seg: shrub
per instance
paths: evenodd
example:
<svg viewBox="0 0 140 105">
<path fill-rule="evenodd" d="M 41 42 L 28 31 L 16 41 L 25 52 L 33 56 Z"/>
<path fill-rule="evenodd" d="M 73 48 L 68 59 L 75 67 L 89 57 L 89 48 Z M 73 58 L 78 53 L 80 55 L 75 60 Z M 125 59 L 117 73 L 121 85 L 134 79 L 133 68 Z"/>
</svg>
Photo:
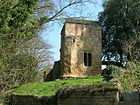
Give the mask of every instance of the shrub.
<svg viewBox="0 0 140 105">
<path fill-rule="evenodd" d="M 119 67 L 111 65 L 106 68 L 110 71 L 111 71 L 110 77 L 118 79 L 121 83 L 124 90 L 124 91 L 128 91 L 133 90 L 137 88 L 138 88 L 138 86 L 140 82 L 140 65 L 139 63 L 129 62 L 126 64 L 126 68 Z"/>
</svg>

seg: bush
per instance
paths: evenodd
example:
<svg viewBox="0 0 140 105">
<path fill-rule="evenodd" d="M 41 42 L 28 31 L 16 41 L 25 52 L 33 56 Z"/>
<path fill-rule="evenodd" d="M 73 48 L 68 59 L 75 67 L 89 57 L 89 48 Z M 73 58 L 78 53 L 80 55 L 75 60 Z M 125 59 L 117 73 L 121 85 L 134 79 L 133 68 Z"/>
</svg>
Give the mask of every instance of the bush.
<svg viewBox="0 0 140 105">
<path fill-rule="evenodd" d="M 110 76 L 110 77 L 118 79 L 121 83 L 124 90 L 125 91 L 130 91 L 138 88 L 138 86 L 140 82 L 140 65 L 139 63 L 129 62 L 126 64 L 126 68 L 119 67 L 111 65 L 106 68 L 108 69 L 106 70 L 111 71 Z"/>
</svg>

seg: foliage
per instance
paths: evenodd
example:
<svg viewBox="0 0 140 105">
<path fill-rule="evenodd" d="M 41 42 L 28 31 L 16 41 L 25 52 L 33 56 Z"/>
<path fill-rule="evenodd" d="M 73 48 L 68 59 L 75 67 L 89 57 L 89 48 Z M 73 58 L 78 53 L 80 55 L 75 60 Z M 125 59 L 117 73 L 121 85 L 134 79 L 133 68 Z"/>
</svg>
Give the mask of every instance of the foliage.
<svg viewBox="0 0 140 105">
<path fill-rule="evenodd" d="M 36 6 L 37 0 L 14 0 L 6 1 L 2 0 L 4 1 L 0 1 L 0 13 L 1 11 L 0 18 L 0 33 L 2 37 L 0 38 L 6 39 L 5 42 L 14 42 L 12 41 L 16 39 L 15 38 L 19 40 L 27 40 L 31 39 L 34 35 L 34 32 L 36 32 L 35 27 L 37 23 L 36 19 L 34 17 L 33 13 L 35 12 L 35 8 Z"/>
<path fill-rule="evenodd" d="M 108 0 L 103 3 L 104 11 L 99 14 L 99 21 L 101 24 L 103 28 L 103 55 L 104 59 L 109 60 L 113 59 L 122 63 L 123 62 L 123 58 L 126 56 L 128 60 L 138 60 L 140 47 L 140 39 L 139 41 L 140 33 L 140 10 L 140 4 L 139 0 Z"/>
<path fill-rule="evenodd" d="M 100 83 L 104 82 L 104 78 L 103 78 L 99 76 L 95 76 L 97 77 L 93 77 L 88 79 L 75 79 L 59 80 L 50 82 L 36 83 L 35 83 L 24 85 L 18 88 L 13 90 L 12 92 L 13 94 L 26 95 L 33 95 L 42 96 L 46 96 L 46 95 L 48 96 L 55 95 L 57 91 L 61 88 L 65 86 L 80 85 L 84 85 L 91 84 Z"/>
<path fill-rule="evenodd" d="M 112 66 L 112 65 L 107 67 L 108 70 L 112 71 L 111 75 L 112 77 L 117 79 L 121 82 L 122 86 L 123 87 L 125 91 L 131 91 L 137 89 L 139 84 L 140 84 L 140 74 L 139 76 L 140 72 L 140 65 L 139 63 L 129 62 L 126 64 L 126 68 L 116 67 L 118 66 Z"/>
<path fill-rule="evenodd" d="M 41 31 L 44 27 L 45 26 L 44 24 L 57 19 L 64 15 L 63 11 L 67 8 L 74 5 L 79 4 L 83 4 L 81 3 L 92 1 L 90 0 L 70 0 L 63 2 L 60 0 L 60 3 L 54 3 L 50 0 L 0 0 L 0 51 L 1 49 L 0 56 L 0 93 L 2 94 L 0 97 L 0 104 L 2 98 L 6 91 L 12 88 L 19 87 L 20 85 L 35 81 L 36 75 L 38 71 L 42 71 L 46 68 L 45 64 L 46 64 L 50 66 L 50 55 L 51 51 L 47 50 L 51 48 L 49 44 L 48 43 L 44 43 L 44 41 L 40 40 L 39 35 Z"/>
<path fill-rule="evenodd" d="M 111 66 L 106 66 L 108 67 L 104 69 L 103 72 L 103 77 L 108 81 L 117 76 L 120 76 L 121 74 L 119 67 L 117 66 L 109 65 Z"/>
<path fill-rule="evenodd" d="M 38 63 L 40 63 L 41 57 L 40 59 L 35 55 L 38 51 L 43 49 L 40 48 L 36 49 L 36 45 L 28 47 L 28 51 L 27 48 L 27 44 L 30 40 L 34 38 L 38 38 L 38 32 L 41 28 L 41 23 L 40 25 L 39 21 L 40 20 L 35 17 L 36 9 L 38 0 L 12 0 L 8 1 L 2 0 L 0 2 L 0 51 L 1 49 L 0 56 L 0 94 L 1 92 L 0 100 L 0 104 L 5 93 L 6 91 L 12 88 L 19 87 L 19 86 L 30 82 L 34 82 L 36 79 L 38 70 Z M 39 45 L 43 42 L 40 41 Z M 48 46 L 50 45 L 46 45 L 46 47 Z M 30 44 L 31 46 L 31 41 Z"/>
</svg>

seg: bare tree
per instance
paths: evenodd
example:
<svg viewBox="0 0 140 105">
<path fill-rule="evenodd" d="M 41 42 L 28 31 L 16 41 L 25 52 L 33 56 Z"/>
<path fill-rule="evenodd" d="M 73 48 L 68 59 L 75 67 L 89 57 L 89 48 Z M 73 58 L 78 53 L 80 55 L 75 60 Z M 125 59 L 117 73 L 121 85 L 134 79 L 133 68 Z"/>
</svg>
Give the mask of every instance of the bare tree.
<svg viewBox="0 0 140 105">
<path fill-rule="evenodd" d="M 82 18 L 86 18 L 90 16 L 91 14 L 87 16 L 82 17 L 81 15 L 80 17 L 81 14 L 83 10 L 84 12 L 86 7 L 88 10 L 88 6 L 87 8 L 86 4 L 93 4 L 95 7 L 96 1 L 94 0 L 53 0 L 48 3 L 46 4 L 39 3 L 38 7 L 37 10 L 38 8 L 38 13 L 41 14 L 45 14 L 43 15 L 36 15 L 39 16 L 40 20 L 38 20 L 42 22 L 42 24 L 47 23 L 54 20 L 62 20 L 66 18 Z M 69 9 L 76 12 L 73 12 L 73 14 L 70 13 L 70 11 L 68 12 L 65 11 L 67 10 Z M 78 17 L 76 17 L 76 14 L 79 15 Z M 47 9 L 48 8 L 50 9 Z"/>
<path fill-rule="evenodd" d="M 50 66 L 48 67 L 52 66 L 52 63 L 53 59 L 52 54 L 53 52 L 51 50 L 52 46 L 47 42 L 46 42 L 40 37 L 35 37 L 33 38 L 20 46 L 19 50 L 20 49 L 20 51 L 18 52 L 22 53 L 20 52 L 24 53 L 23 52 L 35 57 L 36 58 L 38 63 L 38 67 L 36 71 L 41 72 L 41 71 L 45 71 L 48 66 Z"/>
<path fill-rule="evenodd" d="M 12 0 L 10 1 L 0 1 L 0 12 L 2 13 L 0 16 L 1 21 L 0 22 L 0 51 L 1 49 L 0 56 L 0 93 L 4 95 L 7 90 L 18 87 L 19 86 L 27 83 L 36 81 L 35 78 L 36 77 L 38 72 L 43 71 L 48 67 L 50 67 L 52 63 L 51 51 L 49 50 L 51 47 L 47 42 L 47 44 L 43 42 L 40 38 L 36 37 L 41 30 L 42 29 L 44 29 L 44 24 L 55 20 L 60 20 L 71 16 L 65 11 L 69 8 L 76 8 L 77 12 L 77 13 L 81 14 L 82 8 L 83 7 L 85 7 L 85 3 L 94 3 L 94 0 L 51 0 L 53 1 L 47 0 L 38 0 L 37 7 L 36 5 L 36 1 L 30 1 L 24 2 L 24 0 L 18 0 L 16 1 Z M 1 94 L 0 98 L 0 102 L 3 96 Z M 76 17 L 73 13 L 72 17 Z"/>
<path fill-rule="evenodd" d="M 3 99 L 6 93 L 5 93 L 7 90 L 15 88 L 27 83 L 36 82 L 41 82 L 39 81 L 43 80 L 43 72 L 41 71 L 44 71 L 49 67 L 52 65 L 53 58 L 51 54 L 53 53 L 50 51 L 51 47 L 52 46 L 48 43 L 44 42 L 41 38 L 37 37 L 35 37 L 27 41 L 21 41 L 18 43 L 11 43 L 7 49 L 2 49 L 1 52 L 1 56 L 2 54 L 4 58 L 5 57 L 0 64 L 0 91 L 1 95 L 0 98 L 0 102 L 4 100 Z M 13 50 L 14 47 L 16 51 L 15 53 L 7 51 L 11 49 Z M 40 75 L 42 76 L 39 76 Z"/>
</svg>

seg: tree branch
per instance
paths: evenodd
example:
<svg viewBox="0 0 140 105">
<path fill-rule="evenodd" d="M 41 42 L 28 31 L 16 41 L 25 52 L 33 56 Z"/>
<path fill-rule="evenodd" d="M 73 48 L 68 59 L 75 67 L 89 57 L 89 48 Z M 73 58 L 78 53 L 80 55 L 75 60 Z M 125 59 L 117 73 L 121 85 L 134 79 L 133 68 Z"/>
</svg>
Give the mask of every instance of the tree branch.
<svg viewBox="0 0 140 105">
<path fill-rule="evenodd" d="M 61 13 L 67 8 L 73 5 L 83 3 L 84 2 L 88 2 L 88 0 L 83 1 L 85 0 L 79 0 L 77 1 L 72 2 L 74 1 L 69 2 L 69 4 L 68 4 L 62 8 L 56 13 L 51 17 L 49 18 L 46 16 L 40 19 L 40 20 L 42 24 L 45 23 L 52 21 L 52 20 L 58 16 L 59 16 L 60 12 Z"/>
</svg>

